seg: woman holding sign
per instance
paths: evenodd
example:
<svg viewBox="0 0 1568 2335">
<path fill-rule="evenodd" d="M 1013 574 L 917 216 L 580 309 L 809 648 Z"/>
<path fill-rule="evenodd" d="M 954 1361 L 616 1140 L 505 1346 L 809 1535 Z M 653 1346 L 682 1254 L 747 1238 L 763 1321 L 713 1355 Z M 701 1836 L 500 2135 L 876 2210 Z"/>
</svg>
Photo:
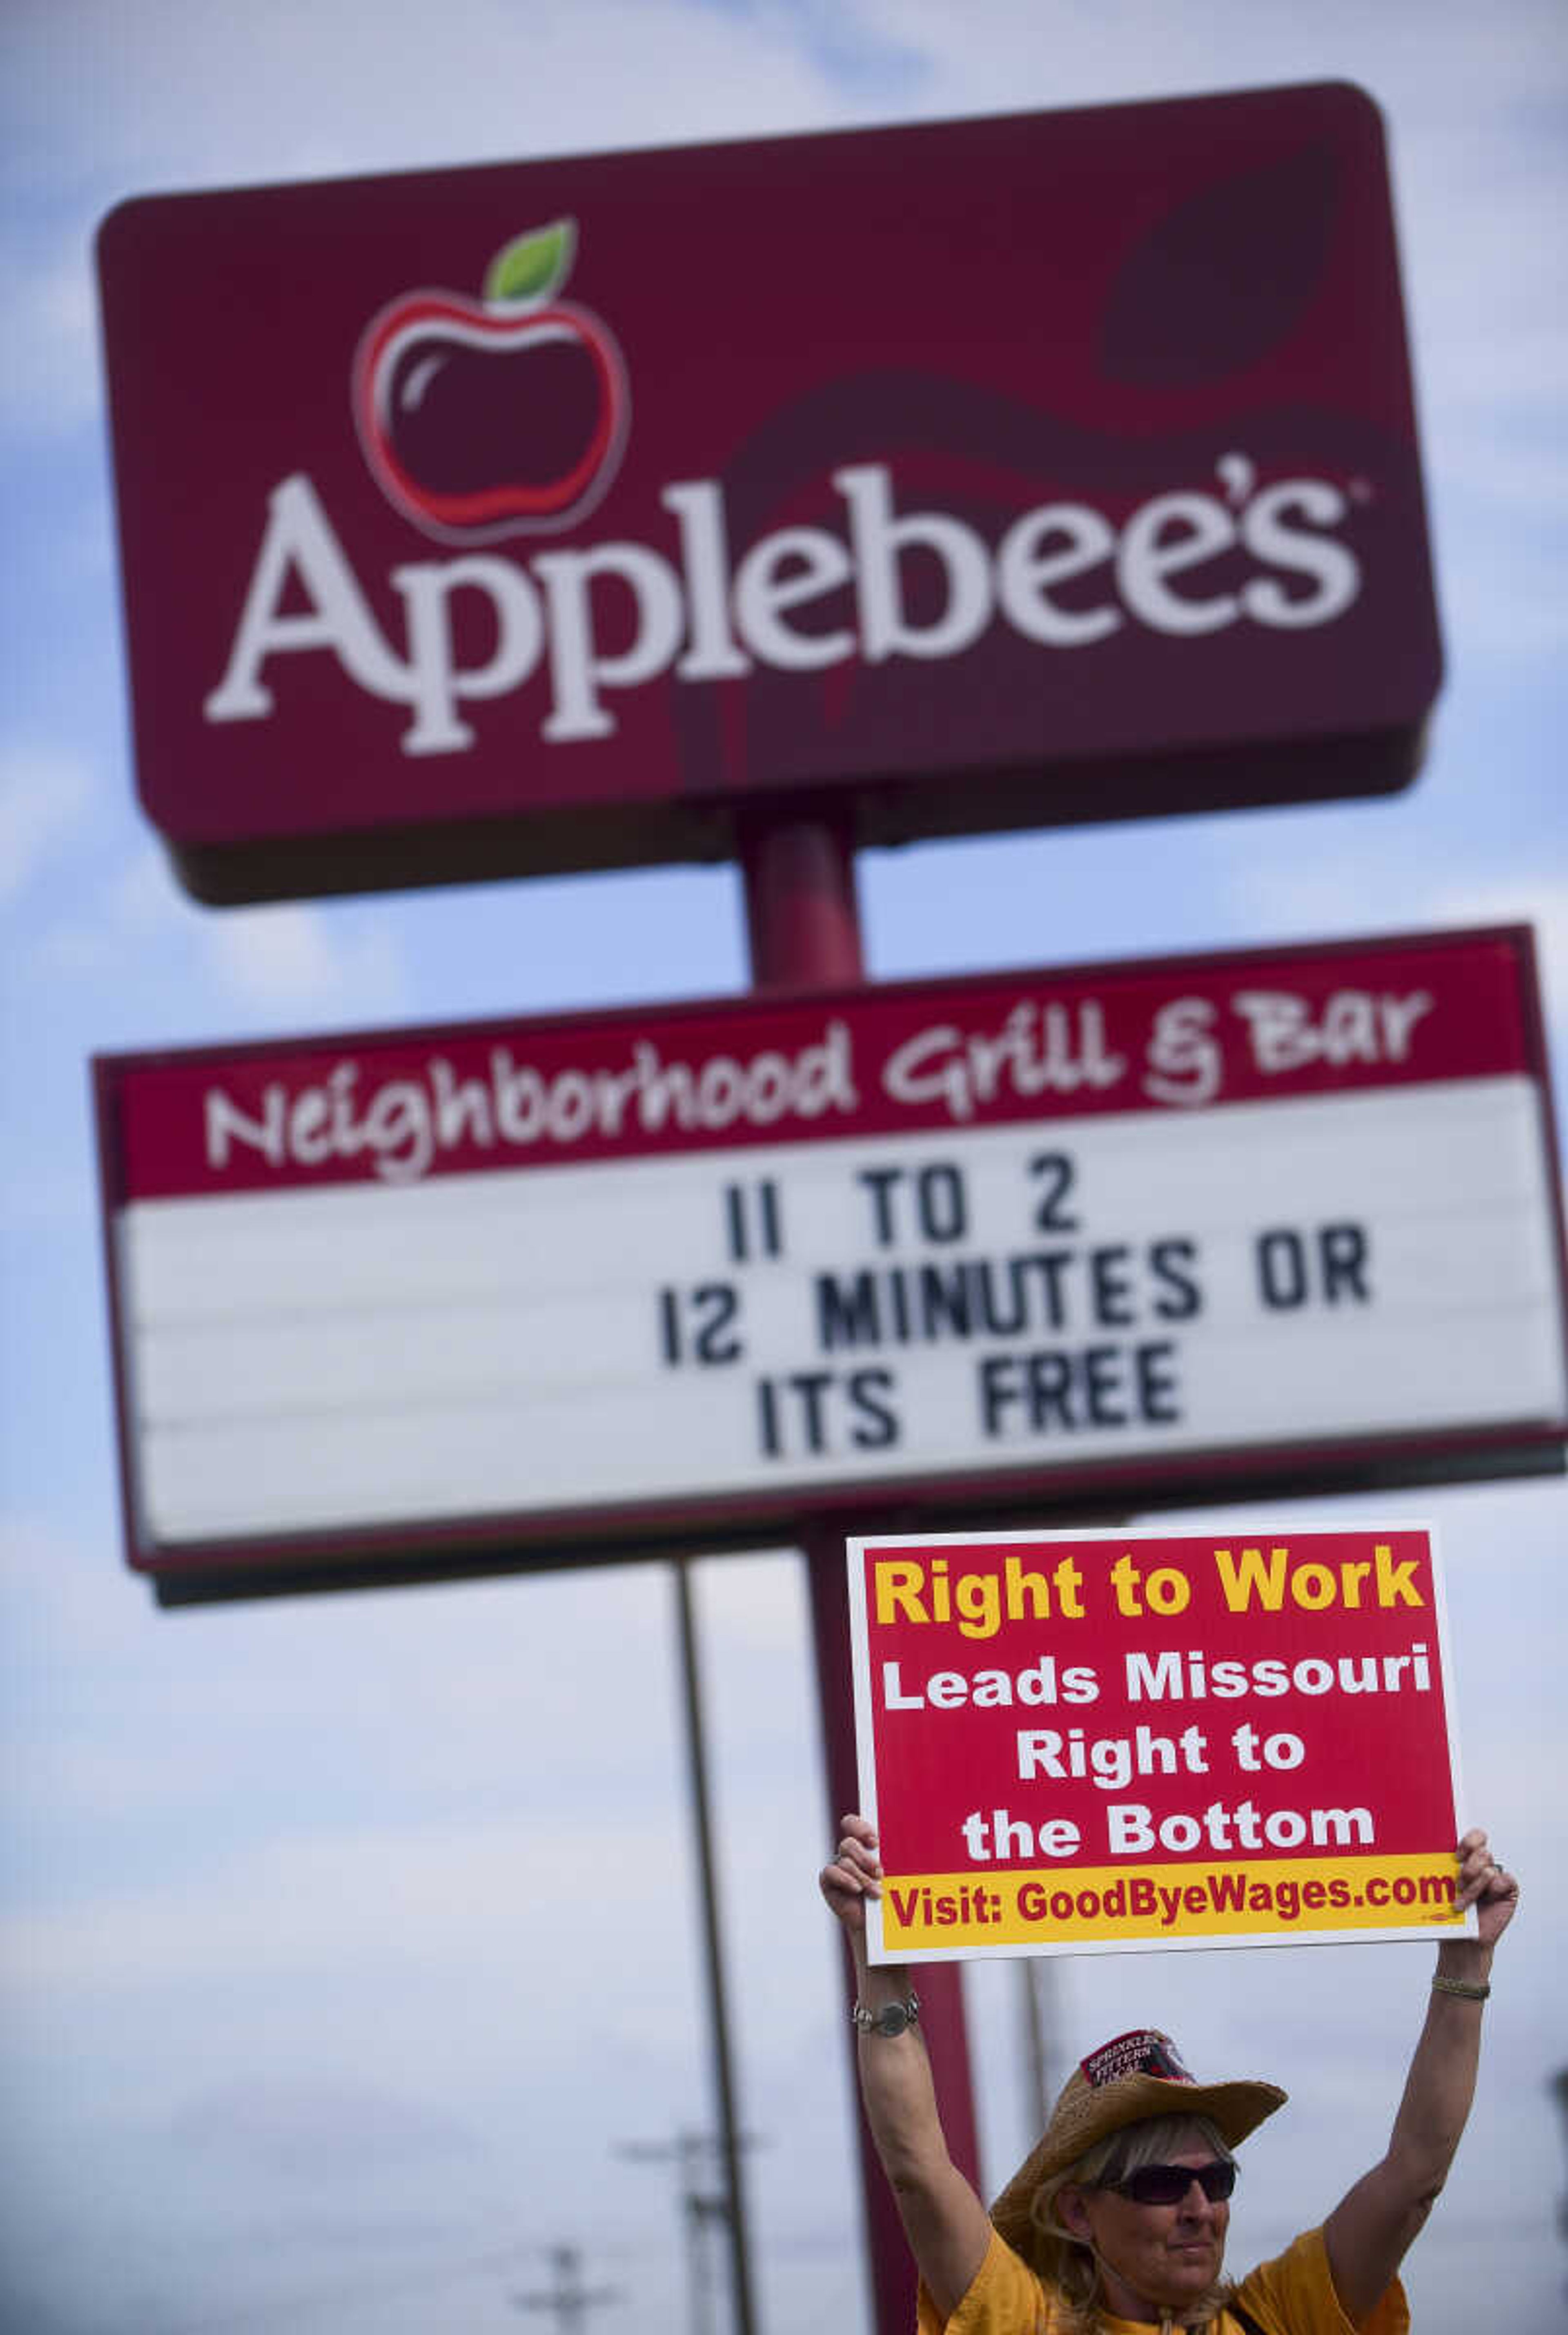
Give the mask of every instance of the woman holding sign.
<svg viewBox="0 0 1568 2335">
<path fill-rule="evenodd" d="M 864 1899 L 880 1894 L 876 1834 L 862 1817 L 851 1816 L 819 1885 L 848 1936 L 857 1972 L 860 2081 L 866 2113 L 919 2269 L 918 2335 L 1140 2335 L 1140 2330 L 1208 2330 L 1212 2335 L 1398 2335 L 1409 2325 L 1398 2268 L 1443 2185 L 1471 2107 L 1493 1949 L 1514 1914 L 1519 1884 L 1492 1859 L 1485 1833 L 1469 1832 L 1457 1848 L 1457 1906 L 1476 1908 L 1477 1934 L 1442 1942 L 1429 2005 L 1384 2156 L 1340 2201 L 1324 2223 L 1237 2283 L 1221 2275 L 1237 2145 L 1286 2099 L 1274 2085 L 1247 2080 L 1196 2084 L 1165 2036 L 1151 2030 L 1122 2036 L 1083 2060 L 1064 2087 L 1046 2134 L 988 2213 L 946 2151 L 915 1999 L 900 1969 L 866 1962 Z"/>
</svg>

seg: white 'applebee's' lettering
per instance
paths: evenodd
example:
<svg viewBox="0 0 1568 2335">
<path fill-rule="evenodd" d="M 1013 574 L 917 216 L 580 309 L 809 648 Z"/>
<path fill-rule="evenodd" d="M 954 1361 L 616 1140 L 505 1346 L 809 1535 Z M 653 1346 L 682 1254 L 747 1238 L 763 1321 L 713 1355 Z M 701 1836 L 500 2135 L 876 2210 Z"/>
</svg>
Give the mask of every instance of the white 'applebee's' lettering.
<svg viewBox="0 0 1568 2335">
<path fill-rule="evenodd" d="M 388 578 L 404 609 L 402 651 L 382 632 L 309 478 L 296 474 L 277 486 L 222 679 L 204 702 L 211 722 L 265 719 L 275 704 L 263 675 L 272 659 L 325 648 L 363 691 L 411 710 L 400 744 L 410 755 L 461 751 L 475 741 L 463 707 L 511 693 L 546 667 L 549 702 L 539 732 L 551 743 L 605 738 L 618 726 L 605 700 L 673 670 L 682 683 L 742 677 L 759 664 L 789 672 L 814 672 L 858 655 L 866 662 L 958 657 L 1000 617 L 1025 639 L 1059 650 L 1090 645 L 1130 622 L 1167 636 L 1205 636 L 1243 621 L 1278 630 L 1321 626 L 1341 615 L 1358 597 L 1361 573 L 1352 550 L 1331 532 L 1347 517 L 1347 498 L 1327 480 L 1292 478 L 1253 492 L 1255 471 L 1247 457 L 1227 453 L 1217 465 L 1226 496 L 1172 490 L 1133 510 L 1119 531 L 1089 506 L 1059 501 L 1022 513 L 993 548 L 966 523 L 941 511 L 895 511 L 889 470 L 877 463 L 842 468 L 831 479 L 846 507 L 846 534 L 796 525 L 759 538 L 732 564 L 721 489 L 711 480 L 669 485 L 660 499 L 677 524 L 677 561 L 644 544 L 612 541 L 537 553 L 528 565 L 484 552 L 396 567 Z M 459 664 L 451 611 L 462 593 L 489 601 L 492 636 L 482 662 Z M 905 603 L 905 557 L 916 551 L 942 572 L 942 605 L 915 622 Z M 1225 589 L 1204 588 L 1201 570 L 1238 546 L 1263 570 Z M 799 621 L 814 602 L 850 586 L 855 622 L 814 630 Z M 1053 594 L 1103 569 L 1107 581 L 1093 605 L 1062 606 Z M 598 622 L 606 587 L 616 599 L 618 649 L 602 646 Z"/>
</svg>

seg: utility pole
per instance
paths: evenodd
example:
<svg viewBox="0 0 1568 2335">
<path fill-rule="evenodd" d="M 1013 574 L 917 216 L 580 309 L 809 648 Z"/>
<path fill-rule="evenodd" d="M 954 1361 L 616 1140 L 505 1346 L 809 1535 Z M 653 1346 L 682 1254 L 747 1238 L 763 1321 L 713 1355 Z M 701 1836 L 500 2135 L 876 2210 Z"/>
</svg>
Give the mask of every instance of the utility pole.
<svg viewBox="0 0 1568 2335">
<path fill-rule="evenodd" d="M 1022 1957 L 1018 1963 L 1024 2027 L 1023 2065 L 1026 2070 L 1026 2122 L 1036 2134 L 1044 2133 L 1054 2104 L 1053 2064 L 1056 2030 L 1055 1979 L 1050 1961 L 1043 1956 Z"/>
<path fill-rule="evenodd" d="M 581 2251 L 577 2247 L 562 2243 L 547 2250 L 555 2272 L 555 2282 L 550 2289 L 512 2296 L 514 2306 L 524 2311 L 550 2311 L 554 2312 L 556 2335 L 580 2335 L 586 2326 L 588 2311 L 624 2301 L 621 2291 L 608 2288 L 589 2289 L 583 2284 Z"/>
<path fill-rule="evenodd" d="M 724 2240 L 732 2240 L 730 2199 L 723 2187 L 712 2187 L 713 2171 L 722 2171 L 726 2152 L 713 2136 L 682 2128 L 669 2142 L 632 2141 L 616 2144 L 615 2155 L 633 2162 L 674 2164 L 678 2177 L 678 2204 L 685 2235 L 692 2335 L 714 2335 L 711 2276 L 707 2233 L 717 2230 Z M 751 2135 L 735 2135 L 737 2148 L 754 2146 Z"/>
</svg>

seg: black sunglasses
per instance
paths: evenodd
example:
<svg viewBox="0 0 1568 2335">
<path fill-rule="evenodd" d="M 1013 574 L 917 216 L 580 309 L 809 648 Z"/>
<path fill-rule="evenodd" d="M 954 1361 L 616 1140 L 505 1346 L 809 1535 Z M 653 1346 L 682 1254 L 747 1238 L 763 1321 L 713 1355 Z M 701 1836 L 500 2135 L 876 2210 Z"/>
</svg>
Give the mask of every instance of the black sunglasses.
<svg viewBox="0 0 1568 2335">
<path fill-rule="evenodd" d="M 1196 2182 L 1211 2204 L 1229 2198 L 1234 2190 L 1237 2168 L 1234 2162 L 1216 2158 L 1197 2166 L 1155 2163 L 1137 2167 L 1121 2179 L 1101 2185 L 1141 2205 L 1175 2205 L 1183 2202 L 1192 2183 Z"/>
</svg>

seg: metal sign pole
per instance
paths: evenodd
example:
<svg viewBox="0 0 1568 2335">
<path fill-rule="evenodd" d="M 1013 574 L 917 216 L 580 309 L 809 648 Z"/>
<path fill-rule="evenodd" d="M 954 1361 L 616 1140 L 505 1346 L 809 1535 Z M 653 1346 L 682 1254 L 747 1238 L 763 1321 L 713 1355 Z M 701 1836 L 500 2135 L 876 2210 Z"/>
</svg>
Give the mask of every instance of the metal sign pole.
<svg viewBox="0 0 1568 2335">
<path fill-rule="evenodd" d="M 702 1709 L 688 1564 L 683 1558 L 674 1564 L 692 1799 L 697 1828 L 710 1996 L 713 2020 L 713 2059 L 731 2274 L 734 2335 L 751 2335 L 754 2327 L 738 2129 L 730 2048 L 730 2030 L 720 1933 L 717 1874 L 712 1845 Z M 698 2224 L 693 2221 L 693 2244 L 698 2244 Z M 687 2203 L 693 2211 L 699 2202 L 693 2195 Z M 694 2262 L 694 2279 L 700 2275 L 700 2265 Z"/>
<path fill-rule="evenodd" d="M 760 822 L 741 834 L 741 848 L 753 984 L 757 989 L 855 983 L 865 978 L 851 845 L 847 828 L 818 819 Z M 831 1836 L 857 1798 L 844 1539 L 824 1518 L 806 1538 Z M 978 2148 L 959 1967 L 939 1962 L 920 1971 L 921 2020 L 935 2076 L 948 2143 L 955 2162 L 979 2185 Z M 857 2118 L 867 2246 L 876 2335 L 905 2335 L 915 2316 L 915 2274 L 893 2200 L 863 2117 Z M 856 2040 L 847 2018 L 844 2030 L 853 2061 Z M 846 1957 L 847 2006 L 854 1991 Z"/>
</svg>

